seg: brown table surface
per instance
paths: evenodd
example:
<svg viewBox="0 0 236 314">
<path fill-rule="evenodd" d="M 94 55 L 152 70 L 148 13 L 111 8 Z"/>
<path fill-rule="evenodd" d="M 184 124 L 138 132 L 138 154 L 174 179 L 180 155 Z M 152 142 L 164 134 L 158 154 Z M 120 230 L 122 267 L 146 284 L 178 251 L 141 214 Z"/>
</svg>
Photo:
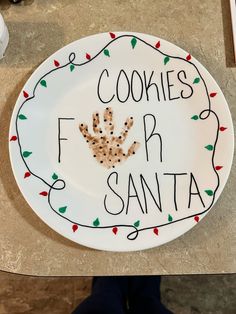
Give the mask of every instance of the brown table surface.
<svg viewBox="0 0 236 314">
<path fill-rule="evenodd" d="M 190 231 L 176 240 L 160 247 L 139 252 L 117 253 L 98 251 L 80 246 L 64 238 L 52 230 L 41 221 L 27 204 L 20 192 L 13 177 L 8 154 L 8 131 L 11 114 L 17 97 L 26 80 L 42 61 L 58 49 L 75 40 L 94 33 L 120 30 L 134 31 L 156 35 L 176 44 L 192 54 L 209 70 L 222 89 L 229 105 L 234 120 L 236 116 L 236 71 L 232 64 L 233 55 L 228 1 L 212 0 L 201 1 L 197 0 L 158 0 L 127 1 L 119 0 L 112 1 L 34 0 L 24 1 L 24 5 L 10 6 L 6 0 L 0 7 L 10 33 L 10 42 L 4 59 L 0 61 L 0 101 L 1 115 L 0 132 L 1 138 L 0 145 L 0 270 L 24 274 L 53 276 L 88 275 L 176 274 L 225 273 L 236 273 L 236 216 L 235 163 L 233 167 L 229 180 L 219 200 L 206 218 Z"/>
</svg>

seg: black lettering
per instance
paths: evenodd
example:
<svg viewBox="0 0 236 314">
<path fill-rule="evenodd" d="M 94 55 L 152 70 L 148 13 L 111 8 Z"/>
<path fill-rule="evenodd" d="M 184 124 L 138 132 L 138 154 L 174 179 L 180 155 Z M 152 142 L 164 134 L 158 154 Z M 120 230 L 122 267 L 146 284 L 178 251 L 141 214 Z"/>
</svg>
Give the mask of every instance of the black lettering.
<svg viewBox="0 0 236 314">
<path fill-rule="evenodd" d="M 61 137 L 61 120 L 74 120 L 74 118 L 58 118 L 58 161 L 60 164 L 61 160 L 61 141 L 64 141 L 69 139 L 67 138 Z"/>
<path fill-rule="evenodd" d="M 100 87 L 101 79 L 104 73 L 106 73 L 107 77 L 109 77 L 109 73 L 107 69 L 104 69 L 101 74 L 98 81 L 97 89 L 97 93 L 99 100 L 103 103 L 108 103 L 112 101 L 112 100 L 115 96 L 115 95 L 114 93 L 110 99 L 106 101 L 101 98 L 100 91 Z"/>
<path fill-rule="evenodd" d="M 147 161 L 149 161 L 148 147 L 148 143 L 150 139 L 154 136 L 157 136 L 158 138 L 159 144 L 158 142 L 160 149 L 160 162 L 162 162 L 162 139 L 160 134 L 158 133 L 154 133 L 154 131 L 156 127 L 156 119 L 154 115 L 150 114 L 147 114 L 143 116 L 144 130 L 145 141 L 145 145 L 146 155 Z M 153 122 L 153 127 L 150 135 L 148 137 L 147 134 L 146 119 L 147 117 L 151 117 Z"/>
<path fill-rule="evenodd" d="M 152 198 L 160 212 L 162 212 L 161 198 L 160 193 L 159 183 L 157 173 L 155 173 L 155 175 L 157 186 L 158 198 L 159 202 L 157 203 L 156 199 L 152 193 L 151 189 L 150 188 L 141 173 L 140 175 L 140 179 L 142 187 L 144 198 L 145 204 L 145 208 L 146 214 L 148 213 L 147 202 L 145 191 L 145 187 L 146 185 L 146 189 L 147 188 Z M 143 185 L 145 184 L 145 186 Z"/>
<path fill-rule="evenodd" d="M 193 94 L 193 90 L 192 86 L 183 81 L 180 76 L 181 72 L 184 76 L 184 79 L 187 79 L 186 72 L 183 70 L 182 70 L 178 72 L 177 76 L 180 82 L 184 85 L 188 86 L 190 90 L 188 95 L 184 95 L 184 90 L 181 90 L 181 97 L 184 99 L 190 98 Z"/>
<path fill-rule="evenodd" d="M 117 186 L 118 182 L 118 174 L 117 172 L 113 172 L 108 176 L 107 180 L 107 184 L 111 191 L 120 199 L 122 207 L 121 208 L 121 209 L 116 212 L 115 213 L 110 211 L 111 210 L 108 210 L 106 202 L 107 198 L 107 194 L 105 195 L 104 200 L 104 207 L 105 209 L 109 214 L 116 215 L 120 214 L 123 210 L 124 208 L 124 202 L 121 196 L 112 188 L 110 184 L 110 180 L 111 176 L 115 175 L 116 176 L 115 183 Z"/>
<path fill-rule="evenodd" d="M 116 91 L 117 99 L 122 103 L 126 102 L 129 97 L 130 93 L 130 85 L 128 77 L 125 71 L 123 70 L 122 69 L 119 73 L 117 80 L 116 89 Z M 120 97 L 119 92 L 119 84 L 122 72 L 123 74 L 123 75 L 125 78 L 127 82 L 127 96 L 126 98 L 122 100 Z"/>
<path fill-rule="evenodd" d="M 186 173 L 164 173 L 164 175 L 172 175 L 174 179 L 174 200 L 175 208 L 176 212 L 178 210 L 177 203 L 177 194 L 176 196 L 177 192 L 177 189 L 176 184 L 177 186 L 176 182 L 177 184 L 176 180 L 177 176 L 186 175 L 188 174 Z"/>
<path fill-rule="evenodd" d="M 173 70 L 169 71 L 166 72 L 167 78 L 168 94 L 169 100 L 175 100 L 180 98 L 180 96 L 175 97 L 171 97 L 171 87 L 175 86 L 173 85 L 175 84 L 170 84 L 170 76 L 169 78 L 170 73 L 172 73 L 175 71 Z"/>
<path fill-rule="evenodd" d="M 143 211 L 142 205 L 139 198 L 134 182 L 131 174 L 129 174 L 128 185 L 128 196 L 126 210 L 126 214 L 128 214 L 129 204 L 130 198 L 131 198 L 135 197 L 137 200 L 139 204 L 141 210 L 144 215 L 144 209 Z M 133 189 L 135 193 L 133 194 L 132 195 L 130 191 L 131 187 L 131 184 L 133 187 Z"/>
<path fill-rule="evenodd" d="M 188 207 L 189 209 L 191 205 L 191 201 L 192 195 L 198 195 L 203 206 L 205 209 L 205 206 L 200 193 L 197 183 L 195 179 L 195 178 L 191 172 L 190 174 L 190 179 L 189 194 L 189 198 Z M 192 192 L 192 187 L 193 181 L 195 186 L 196 192 Z"/>
<path fill-rule="evenodd" d="M 156 83 L 151 82 L 154 72 L 155 71 L 152 71 L 150 77 L 149 75 L 149 80 L 147 83 L 146 73 L 147 72 L 143 71 L 144 79 L 144 84 L 147 100 L 148 102 L 149 100 L 149 95 L 148 91 L 150 87 L 154 86 L 156 90 L 158 101 L 160 101 L 159 91 L 158 87 Z"/>
<path fill-rule="evenodd" d="M 163 73 L 162 72 L 160 73 L 161 77 L 161 83 L 163 95 L 165 102 L 166 100 L 166 98 L 164 84 L 163 77 Z"/>
<path fill-rule="evenodd" d="M 139 73 L 135 70 L 132 72 L 131 79 L 131 93 L 132 97 L 135 102 L 139 102 L 141 99 L 143 95 L 143 82 L 141 77 Z M 134 92 L 135 88 L 137 90 L 139 90 L 139 89 L 134 86 L 134 75 L 135 73 L 138 78 L 140 82 L 140 91 L 140 95 L 138 99 L 135 98 Z"/>
</svg>

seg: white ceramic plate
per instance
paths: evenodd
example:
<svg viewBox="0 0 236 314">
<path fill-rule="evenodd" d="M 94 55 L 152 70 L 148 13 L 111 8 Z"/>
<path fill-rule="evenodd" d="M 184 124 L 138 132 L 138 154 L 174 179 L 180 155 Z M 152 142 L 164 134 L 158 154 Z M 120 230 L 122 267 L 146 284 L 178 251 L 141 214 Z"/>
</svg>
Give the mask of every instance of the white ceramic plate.
<svg viewBox="0 0 236 314">
<path fill-rule="evenodd" d="M 117 32 L 100 34 L 81 39 L 66 46 L 47 59 L 34 73 L 26 83 L 15 105 L 10 128 L 10 155 L 14 174 L 22 194 L 38 216 L 52 228 L 64 236 L 83 245 L 103 250 L 129 251 L 149 248 L 160 245 L 176 238 L 197 224 L 214 204 L 221 193 L 229 175 L 233 153 L 233 129 L 230 113 L 225 99 L 219 87 L 205 68 L 187 52 L 164 40 L 146 34 Z"/>
</svg>

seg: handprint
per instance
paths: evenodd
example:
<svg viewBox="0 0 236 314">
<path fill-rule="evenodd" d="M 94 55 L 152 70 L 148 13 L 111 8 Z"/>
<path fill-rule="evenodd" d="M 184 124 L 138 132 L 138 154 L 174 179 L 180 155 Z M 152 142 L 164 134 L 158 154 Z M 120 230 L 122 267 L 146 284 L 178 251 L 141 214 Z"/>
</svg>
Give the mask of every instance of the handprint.
<svg viewBox="0 0 236 314">
<path fill-rule="evenodd" d="M 124 126 L 119 136 L 114 136 L 113 112 L 111 107 L 109 107 L 104 110 L 104 126 L 105 132 L 103 132 L 100 126 L 100 120 L 98 112 L 93 113 L 92 120 L 93 118 L 93 126 L 94 136 L 89 133 L 87 124 L 80 124 L 79 128 L 90 148 L 93 152 L 93 156 L 99 163 L 107 168 L 115 167 L 115 165 L 121 163 L 132 155 L 136 152 L 140 144 L 138 142 L 134 141 L 129 148 L 126 154 L 121 147 L 121 146 L 126 139 L 127 138 L 129 129 L 133 126 L 133 117 L 127 118 L 124 124 Z"/>
</svg>

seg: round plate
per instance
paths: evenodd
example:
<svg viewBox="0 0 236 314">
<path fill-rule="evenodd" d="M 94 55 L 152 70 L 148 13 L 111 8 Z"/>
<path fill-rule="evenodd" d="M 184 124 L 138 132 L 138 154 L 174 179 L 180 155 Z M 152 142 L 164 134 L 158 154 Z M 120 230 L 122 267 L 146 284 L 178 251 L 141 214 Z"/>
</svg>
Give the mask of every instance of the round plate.
<svg viewBox="0 0 236 314">
<path fill-rule="evenodd" d="M 10 154 L 13 171 L 22 194 L 38 216 L 52 228 L 64 236 L 83 245 L 103 250 L 129 251 L 149 248 L 160 245 L 176 238 L 197 224 L 206 214 L 216 201 L 223 189 L 229 175 L 233 153 L 233 130 L 231 116 L 225 99 L 219 87 L 204 67 L 187 52 L 162 39 L 139 33 L 116 32 L 99 34 L 78 40 L 59 50 L 45 61 L 33 74 L 24 86 L 13 111 L 10 129 Z"/>
</svg>

